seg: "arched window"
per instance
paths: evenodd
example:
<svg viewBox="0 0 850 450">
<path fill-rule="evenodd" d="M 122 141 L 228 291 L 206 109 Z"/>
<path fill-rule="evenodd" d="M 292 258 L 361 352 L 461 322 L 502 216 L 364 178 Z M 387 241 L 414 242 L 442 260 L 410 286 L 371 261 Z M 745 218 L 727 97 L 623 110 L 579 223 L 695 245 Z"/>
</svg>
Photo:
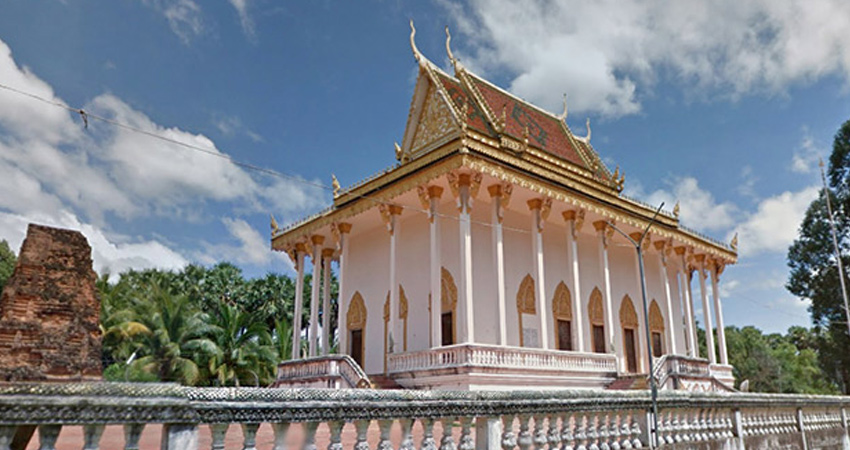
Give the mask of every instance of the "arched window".
<svg viewBox="0 0 850 450">
<path fill-rule="evenodd" d="M 367 314 L 365 303 L 359 291 L 353 295 L 348 308 L 346 319 L 346 323 L 349 334 L 348 345 L 348 353 L 357 364 L 363 367 L 363 360 L 365 352 L 365 343 L 364 336 Z"/>
<path fill-rule="evenodd" d="M 557 340 L 558 350 L 570 351 L 573 350 L 572 337 L 572 304 L 570 291 L 563 281 L 557 285 L 553 299 L 553 316 L 554 324 L 557 335 Z"/>
<path fill-rule="evenodd" d="M 649 324 L 652 341 L 653 357 L 659 357 L 665 353 L 664 344 L 664 334 L 665 330 L 664 321 L 660 308 L 656 300 L 654 298 L 651 302 L 649 309 Z"/>
<path fill-rule="evenodd" d="M 521 282 L 516 297 L 520 337 L 520 347 L 539 347 L 538 331 L 536 327 L 532 326 L 526 328 L 523 323 L 523 315 L 531 316 L 536 315 L 535 300 L 535 284 L 533 279 L 528 273 Z"/>
<path fill-rule="evenodd" d="M 626 367 L 628 372 L 633 373 L 637 373 L 638 369 L 638 350 L 637 346 L 638 332 L 639 327 L 637 315 L 631 298 L 627 294 L 622 298 L 619 314 L 623 334 L 624 354 L 626 358 Z"/>
<path fill-rule="evenodd" d="M 457 309 L 457 287 L 451 274 L 445 267 L 441 267 L 441 274 L 441 345 L 445 346 L 454 344 L 457 340 L 456 335 L 456 329 L 457 319 L 456 315 Z"/>
<path fill-rule="evenodd" d="M 591 341 L 593 353 L 606 353 L 606 341 L 603 302 L 602 294 L 598 287 L 595 287 L 590 296 L 588 307 L 588 316 L 591 328 Z"/>
</svg>

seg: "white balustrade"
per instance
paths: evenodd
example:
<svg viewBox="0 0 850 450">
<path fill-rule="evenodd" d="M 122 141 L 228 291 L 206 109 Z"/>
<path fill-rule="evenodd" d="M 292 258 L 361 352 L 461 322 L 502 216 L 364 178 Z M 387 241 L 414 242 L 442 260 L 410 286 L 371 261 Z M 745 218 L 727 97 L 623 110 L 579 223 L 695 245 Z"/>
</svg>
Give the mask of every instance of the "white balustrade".
<svg viewBox="0 0 850 450">
<path fill-rule="evenodd" d="M 476 344 L 459 344 L 414 352 L 398 353 L 388 355 L 388 373 L 411 372 L 461 367 L 493 368 L 527 370 L 552 371 L 616 372 L 616 356 L 608 354 L 586 353 L 501 346 L 492 346 Z"/>
</svg>

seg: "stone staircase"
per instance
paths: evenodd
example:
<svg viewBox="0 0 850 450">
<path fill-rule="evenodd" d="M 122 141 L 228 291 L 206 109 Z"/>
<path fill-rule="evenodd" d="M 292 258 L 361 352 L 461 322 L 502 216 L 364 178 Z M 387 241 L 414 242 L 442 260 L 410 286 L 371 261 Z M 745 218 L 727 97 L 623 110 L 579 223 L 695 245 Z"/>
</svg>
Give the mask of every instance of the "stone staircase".
<svg viewBox="0 0 850 450">
<path fill-rule="evenodd" d="M 622 375 L 612 382 L 606 387 L 606 390 L 645 390 L 649 389 L 649 385 L 648 376 L 645 374 L 632 374 L 628 375 Z"/>
<path fill-rule="evenodd" d="M 373 374 L 368 376 L 373 388 L 376 389 L 390 390 L 393 389 L 405 389 L 391 378 L 385 375 L 381 374 Z"/>
</svg>

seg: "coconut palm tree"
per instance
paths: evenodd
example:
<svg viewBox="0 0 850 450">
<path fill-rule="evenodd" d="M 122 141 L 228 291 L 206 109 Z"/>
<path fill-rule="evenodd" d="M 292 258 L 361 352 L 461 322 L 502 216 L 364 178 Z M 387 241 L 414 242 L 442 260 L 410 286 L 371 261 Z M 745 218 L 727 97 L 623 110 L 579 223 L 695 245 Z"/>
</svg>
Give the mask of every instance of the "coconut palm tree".
<svg viewBox="0 0 850 450">
<path fill-rule="evenodd" d="M 264 385 L 270 383 L 274 376 L 277 359 L 266 323 L 257 319 L 254 314 L 249 313 L 234 305 L 220 302 L 210 318 L 212 325 L 210 339 L 216 344 L 218 351 L 208 361 L 207 367 L 210 384 L 223 385 Z"/>
<path fill-rule="evenodd" d="M 135 322 L 147 328 L 147 332 L 140 333 L 137 340 L 140 344 L 140 357 L 134 362 L 135 366 L 147 372 L 156 374 L 161 381 L 175 381 L 189 385 L 195 385 L 202 381 L 197 361 L 204 361 L 210 358 L 220 357 L 221 352 L 216 343 L 207 337 L 219 332 L 218 327 L 209 323 L 209 316 L 195 307 L 185 295 L 173 294 L 154 281 L 150 288 L 134 299 Z"/>
</svg>

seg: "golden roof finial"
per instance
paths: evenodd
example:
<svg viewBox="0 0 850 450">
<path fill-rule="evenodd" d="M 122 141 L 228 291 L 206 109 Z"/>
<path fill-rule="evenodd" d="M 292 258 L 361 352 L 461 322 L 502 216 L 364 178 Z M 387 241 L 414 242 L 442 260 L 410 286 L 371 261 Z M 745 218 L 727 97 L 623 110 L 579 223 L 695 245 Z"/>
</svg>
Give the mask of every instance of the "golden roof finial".
<svg viewBox="0 0 850 450">
<path fill-rule="evenodd" d="M 446 49 L 448 57 L 452 65 L 456 70 L 456 65 L 457 61 L 453 54 L 450 46 L 451 38 L 450 32 L 448 26 L 445 27 L 446 39 Z"/>
<path fill-rule="evenodd" d="M 566 93 L 564 93 L 563 96 L 563 106 L 564 108 L 562 114 L 558 115 L 558 119 L 563 122 L 565 122 L 568 114 L 567 101 L 566 97 Z"/>
<path fill-rule="evenodd" d="M 673 215 L 677 218 L 679 217 L 680 209 L 680 204 L 678 200 L 677 201 L 673 209 Z"/>
<path fill-rule="evenodd" d="M 589 144 L 590 143 L 591 135 L 591 129 L 589 116 L 586 120 L 587 135 L 586 136 L 584 139 L 585 143 Z"/>
<path fill-rule="evenodd" d="M 274 235 L 279 231 L 279 227 L 277 222 L 273 214 L 270 214 L 270 226 L 272 235 Z"/>
<path fill-rule="evenodd" d="M 399 144 L 396 142 L 394 142 L 395 152 L 395 156 L 397 160 L 397 161 L 401 162 L 402 161 L 403 151 Z"/>
<path fill-rule="evenodd" d="M 415 37 L 416 31 L 412 17 L 409 22 L 411 30 L 410 39 L 410 44 L 415 58 L 417 62 L 422 63 L 423 59 L 422 55 L 419 51 L 415 43 Z"/>
<path fill-rule="evenodd" d="M 338 197 L 340 192 L 341 188 L 340 184 L 338 180 L 335 176 L 336 175 L 332 174 L 332 178 L 333 194 L 334 197 Z"/>
<path fill-rule="evenodd" d="M 737 251 L 738 243 L 738 233 L 736 232 L 729 244 L 731 248 L 735 251 Z"/>
</svg>

